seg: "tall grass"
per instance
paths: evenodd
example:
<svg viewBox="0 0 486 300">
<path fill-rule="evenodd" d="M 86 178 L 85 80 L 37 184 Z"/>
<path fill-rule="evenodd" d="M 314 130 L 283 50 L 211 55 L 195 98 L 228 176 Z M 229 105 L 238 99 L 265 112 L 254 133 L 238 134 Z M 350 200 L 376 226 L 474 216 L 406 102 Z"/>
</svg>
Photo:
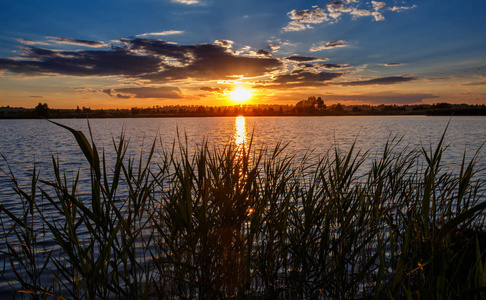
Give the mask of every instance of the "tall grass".
<svg viewBox="0 0 486 300">
<path fill-rule="evenodd" d="M 79 299 L 110 298 L 248 299 L 291 298 L 368 299 L 484 299 L 486 295 L 486 249 L 484 180 L 476 177 L 477 154 L 469 161 L 464 158 L 456 170 L 443 170 L 442 159 L 445 148 L 442 138 L 436 148 L 402 148 L 400 139 L 389 139 L 378 157 L 372 158 L 370 153 L 357 150 L 354 145 L 345 153 L 333 148 L 316 159 L 300 158 L 284 154 L 285 144 L 279 143 L 274 149 L 254 150 L 251 144 L 238 148 L 230 144 L 222 148 L 211 148 L 205 143 L 192 155 L 181 138 L 170 150 L 158 149 L 156 140 L 146 156 L 127 157 L 127 143 L 124 136 L 112 143 L 117 157 L 112 164 L 83 133 L 59 124 L 72 132 L 89 165 L 90 185 L 88 198 L 79 190 L 80 170 L 74 178 L 68 178 L 54 157 L 52 163 L 55 176 L 43 181 L 35 169 L 29 188 L 22 187 L 10 170 L 4 170 L 9 174 L 22 207 L 18 212 L 0 205 L 3 242 L 7 245 L 4 275 L 16 276 L 11 288 L 20 295 L 38 299 L 51 297 Z M 370 160 L 370 169 L 363 170 L 365 162 Z"/>
</svg>

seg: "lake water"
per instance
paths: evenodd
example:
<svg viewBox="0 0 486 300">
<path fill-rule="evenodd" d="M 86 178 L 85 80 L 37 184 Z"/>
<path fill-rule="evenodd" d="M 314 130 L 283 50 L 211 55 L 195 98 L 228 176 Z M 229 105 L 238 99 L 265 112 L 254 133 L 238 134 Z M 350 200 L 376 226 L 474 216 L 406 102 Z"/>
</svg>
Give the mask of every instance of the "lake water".
<svg viewBox="0 0 486 300">
<path fill-rule="evenodd" d="M 461 162 L 464 152 L 470 158 L 479 149 L 480 163 L 478 177 L 486 179 L 486 148 L 480 149 L 482 144 L 486 141 L 486 117 L 452 117 L 399 116 L 362 117 L 267 117 L 181 118 L 119 119 L 94 119 L 89 121 L 94 141 L 99 149 L 104 149 L 108 158 L 113 152 L 113 138 L 116 142 L 123 131 L 130 144 L 128 154 L 132 156 L 139 155 L 141 151 L 148 151 L 153 141 L 157 138 L 159 147 L 170 148 L 179 135 L 181 141 L 187 140 L 189 152 L 193 151 L 205 141 L 212 147 L 222 147 L 229 143 L 239 144 L 253 137 L 254 150 L 264 147 L 272 149 L 278 142 L 289 143 L 285 153 L 300 156 L 311 149 L 318 155 L 326 152 L 336 146 L 346 152 L 355 140 L 357 147 L 369 151 L 371 157 L 382 150 L 387 140 L 394 136 L 403 137 L 402 148 L 408 145 L 410 148 L 418 146 L 435 147 L 450 121 L 445 137 L 445 144 L 449 146 L 444 157 L 444 167 L 453 169 Z M 28 185 L 34 166 L 41 172 L 40 178 L 48 178 L 52 171 L 52 156 L 56 157 L 64 170 L 75 172 L 85 165 L 83 156 L 70 132 L 45 120 L 0 120 L 0 152 L 5 158 L 13 173 L 22 184 Z M 19 201 L 12 189 L 12 184 L 8 176 L 2 172 L 0 176 L 0 203 L 13 209 Z M 78 119 L 65 119 L 58 122 L 85 133 L 89 137 L 88 121 Z M 7 163 L 1 160 L 0 167 L 3 171 L 8 171 Z M 8 289 L 7 284 L 0 284 L 0 295 Z M 80 178 L 85 181 L 90 178 Z"/>
<path fill-rule="evenodd" d="M 187 139 L 188 148 L 191 152 L 205 140 L 212 146 L 221 147 L 228 143 L 238 143 L 253 136 L 254 150 L 265 146 L 271 149 L 280 141 L 288 143 L 287 152 L 293 154 L 311 150 L 318 154 L 323 154 L 335 145 L 345 152 L 356 139 L 356 146 L 372 153 L 379 152 L 390 137 L 404 137 L 401 145 L 435 147 L 450 122 L 444 141 L 450 146 L 446 154 L 446 163 L 460 162 L 465 149 L 468 156 L 474 154 L 486 140 L 486 117 L 440 117 L 406 116 L 394 117 L 390 116 L 370 117 L 274 117 L 178 118 L 122 119 L 94 119 L 89 121 L 94 140 L 98 148 L 106 151 L 108 157 L 113 151 L 113 139 L 117 140 L 123 131 L 130 144 L 128 155 L 138 155 L 142 149 L 148 150 L 155 138 L 160 138 L 158 144 L 162 147 L 170 147 L 179 134 L 181 140 Z M 70 132 L 45 120 L 0 120 L 0 153 L 4 155 L 16 176 L 21 179 L 31 174 L 34 164 L 46 171 L 51 169 L 51 156 L 58 157 L 61 165 L 67 168 L 76 169 L 83 160 L 83 156 Z M 83 132 L 89 137 L 88 121 L 79 119 L 66 119 L 57 121 Z M 0 192 L 5 193 L 5 177 L 1 177 Z M 480 156 L 485 156 L 486 147 L 480 150 Z M 0 167 L 5 169 L 5 162 L 1 162 Z"/>
</svg>

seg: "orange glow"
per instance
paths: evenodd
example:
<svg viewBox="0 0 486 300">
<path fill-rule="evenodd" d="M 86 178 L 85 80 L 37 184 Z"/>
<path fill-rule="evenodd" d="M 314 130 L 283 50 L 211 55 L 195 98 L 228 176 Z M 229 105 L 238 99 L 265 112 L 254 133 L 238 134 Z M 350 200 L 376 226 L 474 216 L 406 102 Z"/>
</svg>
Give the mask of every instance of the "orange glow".
<svg viewBox="0 0 486 300">
<path fill-rule="evenodd" d="M 251 90 L 246 88 L 242 86 L 237 86 L 234 90 L 229 93 L 231 100 L 233 100 L 235 102 L 242 103 L 247 101 L 252 97 L 252 93 Z"/>
<path fill-rule="evenodd" d="M 236 146 L 239 148 L 244 147 L 244 146 L 246 142 L 246 130 L 245 117 L 243 116 L 239 116 L 236 118 L 235 125 L 235 135 L 234 135 Z"/>
</svg>

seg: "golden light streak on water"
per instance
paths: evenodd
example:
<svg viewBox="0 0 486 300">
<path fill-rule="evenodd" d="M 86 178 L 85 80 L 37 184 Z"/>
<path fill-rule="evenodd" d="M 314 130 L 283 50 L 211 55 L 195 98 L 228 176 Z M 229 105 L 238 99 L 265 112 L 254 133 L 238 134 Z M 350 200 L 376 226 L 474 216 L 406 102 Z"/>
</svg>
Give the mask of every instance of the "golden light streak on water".
<svg viewBox="0 0 486 300">
<path fill-rule="evenodd" d="M 238 150 L 243 150 L 247 141 L 247 136 L 245 118 L 244 116 L 238 116 L 235 121 L 235 133 L 234 137 L 236 146 L 237 146 Z"/>
</svg>

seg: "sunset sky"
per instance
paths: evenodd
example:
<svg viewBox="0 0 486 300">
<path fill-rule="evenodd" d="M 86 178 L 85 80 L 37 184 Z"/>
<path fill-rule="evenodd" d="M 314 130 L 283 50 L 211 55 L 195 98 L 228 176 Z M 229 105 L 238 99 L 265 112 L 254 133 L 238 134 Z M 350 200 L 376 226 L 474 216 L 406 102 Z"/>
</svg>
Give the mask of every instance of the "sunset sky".
<svg viewBox="0 0 486 300">
<path fill-rule="evenodd" d="M 321 96 L 327 104 L 411 104 L 447 102 L 454 103 L 486 104 L 486 0 L 458 1 L 445 0 L 375 1 L 348 0 L 340 1 L 237 0 L 103 0 L 68 1 L 62 0 L 2 0 L 0 4 L 0 106 L 34 107 L 39 102 L 46 102 L 51 108 L 73 108 L 77 107 L 108 108 L 151 107 L 157 105 L 232 105 L 231 92 L 239 86 L 252 91 L 248 104 L 293 104 L 312 95 Z"/>
</svg>

